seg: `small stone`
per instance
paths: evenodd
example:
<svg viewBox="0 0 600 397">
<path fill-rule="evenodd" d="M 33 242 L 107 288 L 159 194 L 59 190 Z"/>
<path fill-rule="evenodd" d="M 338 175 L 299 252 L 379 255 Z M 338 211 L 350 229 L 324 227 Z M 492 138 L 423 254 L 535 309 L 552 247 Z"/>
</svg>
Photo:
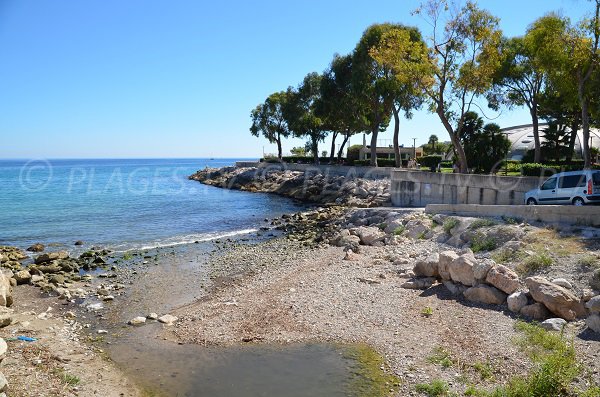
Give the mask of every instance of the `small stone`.
<svg viewBox="0 0 600 397">
<path fill-rule="evenodd" d="M 564 278 L 556 278 L 551 281 L 551 282 L 555 284 L 563 287 L 569 289 L 573 289 L 572 285 L 569 281 Z"/>
<path fill-rule="evenodd" d="M 34 285 L 35 284 L 44 280 L 44 277 L 41 275 L 32 275 L 31 277 L 31 281 Z"/>
<path fill-rule="evenodd" d="M 157 320 L 158 318 L 158 314 L 153 312 L 151 313 L 146 316 L 147 318 L 148 319 L 153 320 Z"/>
<path fill-rule="evenodd" d="M 567 323 L 567 321 L 561 318 L 553 318 L 545 320 L 541 324 L 540 322 L 540 327 L 548 331 L 556 331 L 560 332 Z"/>
<path fill-rule="evenodd" d="M 80 246 L 85 244 L 84 243 L 82 240 L 78 240 L 74 242 L 75 247 L 76 246 Z"/>
<path fill-rule="evenodd" d="M 112 301 L 116 298 L 112 295 L 108 295 L 103 297 L 103 301 Z"/>
<path fill-rule="evenodd" d="M 422 290 L 427 289 L 431 287 L 435 281 L 435 279 L 433 278 L 416 278 L 410 280 L 406 282 L 401 285 L 401 288 L 408 289 Z"/>
<path fill-rule="evenodd" d="M 128 324 L 131 325 L 141 325 L 145 323 L 146 321 L 146 317 L 139 316 L 129 320 Z"/>
<path fill-rule="evenodd" d="M 167 314 L 158 318 L 158 320 L 159 322 L 169 326 L 172 325 L 173 325 L 174 322 L 178 320 L 178 318 L 169 314 Z"/>
<path fill-rule="evenodd" d="M 104 334 L 108 334 L 108 331 L 107 330 L 99 329 L 98 331 L 97 329 L 97 334 L 104 335 Z"/>
</svg>

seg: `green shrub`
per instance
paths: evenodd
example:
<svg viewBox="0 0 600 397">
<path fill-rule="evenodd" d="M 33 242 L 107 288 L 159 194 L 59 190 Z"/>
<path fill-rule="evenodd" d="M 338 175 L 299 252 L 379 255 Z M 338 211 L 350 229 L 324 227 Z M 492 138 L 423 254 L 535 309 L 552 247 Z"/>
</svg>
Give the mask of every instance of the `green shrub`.
<svg viewBox="0 0 600 397">
<path fill-rule="evenodd" d="M 437 166 L 441 163 L 442 157 L 438 155 L 428 155 L 430 156 L 425 156 L 421 157 L 418 159 L 418 163 L 423 167 L 429 168 L 433 171 L 435 170 Z"/>
<path fill-rule="evenodd" d="M 497 224 L 497 222 L 490 219 L 478 219 L 472 223 L 469 227 L 470 229 L 475 230 L 480 228 L 485 227 L 493 226 Z"/>
<path fill-rule="evenodd" d="M 360 153 L 359 155 L 359 153 L 360 149 L 364 146 L 360 145 L 353 145 L 348 147 L 347 152 L 347 157 L 349 164 L 353 164 L 354 161 L 359 160 Z"/>
<path fill-rule="evenodd" d="M 406 228 L 404 227 L 406 226 L 400 225 L 402 226 L 398 226 L 394 231 L 394 235 L 398 235 L 398 236 L 403 234 Z"/>
<path fill-rule="evenodd" d="M 532 255 L 531 255 L 525 259 L 522 263 L 517 266 L 516 271 L 523 275 L 532 273 L 544 268 L 552 265 L 553 261 L 552 257 L 548 254 L 544 252 L 538 252 Z"/>
<path fill-rule="evenodd" d="M 476 233 L 471 240 L 471 250 L 475 253 L 485 251 L 489 251 L 494 250 L 497 246 L 497 242 L 494 238 L 490 236 L 486 236 L 481 233 Z"/>
<path fill-rule="evenodd" d="M 458 225 L 459 224 L 459 220 L 455 218 L 451 217 L 449 217 L 444 221 L 443 226 L 444 231 L 448 234 L 450 234 L 452 229 Z"/>
<path fill-rule="evenodd" d="M 437 379 L 430 382 L 431 383 L 423 384 L 417 384 L 415 388 L 417 392 L 423 393 L 430 397 L 444 397 L 450 395 L 449 386 L 446 382 L 442 380 Z"/>
<path fill-rule="evenodd" d="M 395 160 L 393 159 L 387 159 L 378 158 L 377 162 L 379 167 L 395 167 Z M 355 160 L 352 165 L 359 166 L 371 166 L 370 159 L 366 159 L 368 160 Z"/>
<path fill-rule="evenodd" d="M 445 368 L 451 367 L 454 363 L 451 355 L 448 351 L 441 347 L 436 347 L 431 355 L 427 358 L 427 362 L 439 365 Z"/>
</svg>

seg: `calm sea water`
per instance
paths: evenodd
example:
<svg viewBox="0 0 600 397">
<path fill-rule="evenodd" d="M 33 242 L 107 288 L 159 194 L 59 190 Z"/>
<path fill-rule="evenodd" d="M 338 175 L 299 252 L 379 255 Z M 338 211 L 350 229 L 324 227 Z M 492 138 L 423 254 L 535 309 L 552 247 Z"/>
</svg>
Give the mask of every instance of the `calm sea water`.
<svg viewBox="0 0 600 397">
<path fill-rule="evenodd" d="M 100 245 L 119 250 L 172 245 L 246 233 L 256 229 L 264 218 L 298 210 L 300 206 L 285 198 L 269 195 L 226 190 L 203 185 L 186 177 L 207 166 L 214 167 L 233 165 L 236 159 L 102 159 L 98 160 L 50 160 L 32 161 L 0 160 L 0 244 L 24 247 L 37 242 L 73 248 L 73 241 L 83 240 L 87 245 Z"/>
</svg>

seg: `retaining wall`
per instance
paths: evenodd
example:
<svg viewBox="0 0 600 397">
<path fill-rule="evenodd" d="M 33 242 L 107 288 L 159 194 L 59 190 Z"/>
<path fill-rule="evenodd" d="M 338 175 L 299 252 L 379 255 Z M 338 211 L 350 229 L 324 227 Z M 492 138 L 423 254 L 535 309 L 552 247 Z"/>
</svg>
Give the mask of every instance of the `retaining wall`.
<svg viewBox="0 0 600 397">
<path fill-rule="evenodd" d="M 285 170 L 305 172 L 316 174 L 335 176 L 356 177 L 368 179 L 389 179 L 395 168 L 391 167 L 378 167 L 356 166 L 326 165 L 299 164 L 287 163 L 248 162 L 247 161 L 236 162 L 236 167 L 254 167 L 277 170 Z"/>
<path fill-rule="evenodd" d="M 579 207 L 575 206 L 555 205 L 530 206 L 524 205 L 477 205 L 455 204 L 431 204 L 426 206 L 426 212 L 435 214 L 438 213 L 450 215 L 481 217 L 508 217 L 520 219 L 530 222 L 561 223 L 587 226 L 600 227 L 600 206 L 583 206 Z"/>
</svg>

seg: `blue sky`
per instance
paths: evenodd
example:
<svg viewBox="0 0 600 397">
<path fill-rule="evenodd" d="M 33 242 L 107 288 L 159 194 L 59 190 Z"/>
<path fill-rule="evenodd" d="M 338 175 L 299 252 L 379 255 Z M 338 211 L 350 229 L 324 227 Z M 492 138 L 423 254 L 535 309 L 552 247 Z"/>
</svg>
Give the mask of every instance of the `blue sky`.
<svg viewBox="0 0 600 397">
<path fill-rule="evenodd" d="M 250 111 L 271 93 L 299 83 L 305 74 L 326 69 L 334 53 L 350 53 L 368 25 L 379 22 L 400 22 L 421 27 L 425 35 L 428 27 L 419 17 L 409 14 L 420 2 L 416 0 L 374 1 L 237 1 L 161 0 L 0 0 L 0 126 L 1 158 L 169 157 L 256 157 L 265 152 L 275 152 L 274 146 L 249 134 Z M 478 3 L 500 18 L 505 35 L 520 35 L 535 18 L 554 10 L 577 19 L 592 7 L 587 0 L 483 0 Z M 421 110 L 411 121 L 401 121 L 401 142 L 411 146 L 413 136 L 422 144 L 433 132 L 443 140 L 448 138 L 436 116 Z M 506 111 L 496 121 L 502 126 L 529 123 L 528 113 L 522 110 Z M 301 144 L 302 140 L 289 140 L 284 143 L 284 151 Z M 362 142 L 362 137 L 354 137 L 352 143 Z M 381 137 L 391 139 L 391 131 Z M 321 149 L 330 149 L 327 141 Z"/>
</svg>

